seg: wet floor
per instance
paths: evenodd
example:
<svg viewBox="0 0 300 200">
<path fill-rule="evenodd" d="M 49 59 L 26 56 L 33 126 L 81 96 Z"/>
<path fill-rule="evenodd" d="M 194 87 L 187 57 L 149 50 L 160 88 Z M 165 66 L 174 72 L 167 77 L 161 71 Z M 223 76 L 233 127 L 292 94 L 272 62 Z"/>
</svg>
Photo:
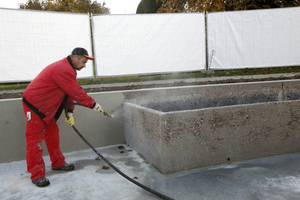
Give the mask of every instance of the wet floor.
<svg viewBox="0 0 300 200">
<path fill-rule="evenodd" d="M 300 154 L 295 154 L 272 157 L 218 166 L 197 169 L 173 174 L 165 175 L 160 174 L 153 166 L 146 161 L 136 152 L 124 145 L 117 145 L 103 148 L 96 149 L 106 158 L 123 172 L 137 181 L 163 194 L 171 197 L 175 199 L 188 200 L 200 200 L 204 199 L 211 200 L 261 200 L 269 199 L 272 200 L 295 200 L 300 198 Z M 102 160 L 97 159 L 98 156 L 91 150 L 84 150 L 65 154 L 67 162 L 75 163 L 75 170 L 71 172 L 66 172 L 52 171 L 50 167 L 49 156 L 44 157 L 46 165 L 46 177 L 50 180 L 51 184 L 47 187 L 43 188 L 39 188 L 32 184 L 30 180 L 30 175 L 26 170 L 26 160 L 0 164 L 0 200 L 13 199 L 73 199 L 86 199 L 117 200 L 121 199 L 136 200 L 144 199 L 142 200 L 161 199 L 130 182 L 117 173 L 112 168 L 107 169 L 108 165 Z M 124 146 L 124 149 L 120 149 L 119 146 Z"/>
</svg>

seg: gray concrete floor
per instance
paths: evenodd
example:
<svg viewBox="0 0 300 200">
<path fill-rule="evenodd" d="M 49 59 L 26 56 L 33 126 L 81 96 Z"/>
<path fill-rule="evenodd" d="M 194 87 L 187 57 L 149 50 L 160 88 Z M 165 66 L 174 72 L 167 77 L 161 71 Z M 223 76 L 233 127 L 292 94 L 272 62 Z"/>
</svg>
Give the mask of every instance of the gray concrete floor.
<svg viewBox="0 0 300 200">
<path fill-rule="evenodd" d="M 137 181 L 163 194 L 175 199 L 188 200 L 209 199 L 224 200 L 257 200 L 261 199 L 280 200 L 293 200 L 300 199 L 300 154 L 285 155 L 259 159 L 218 166 L 196 169 L 189 171 L 166 175 L 161 174 L 150 164 L 145 161 L 138 153 L 123 144 L 96 149 L 106 158 L 123 172 Z M 65 154 L 67 162 L 75 164 L 75 170 L 71 172 L 64 172 L 52 171 L 50 167 L 50 161 L 48 156 L 44 157 L 46 165 L 46 177 L 50 180 L 51 184 L 47 187 L 43 188 L 39 188 L 32 184 L 30 180 L 30 175 L 26 170 L 26 160 L 0 164 L 0 200 L 13 199 L 56 199 L 79 199 L 77 200 L 86 199 L 116 200 L 120 199 L 137 200 L 150 200 L 159 198 L 144 190 L 127 180 L 117 173 L 112 169 L 101 169 L 105 166 L 109 166 L 102 160 L 96 160 L 97 155 L 91 150 L 85 150 Z M 122 145 L 126 149 L 118 149 Z"/>
</svg>

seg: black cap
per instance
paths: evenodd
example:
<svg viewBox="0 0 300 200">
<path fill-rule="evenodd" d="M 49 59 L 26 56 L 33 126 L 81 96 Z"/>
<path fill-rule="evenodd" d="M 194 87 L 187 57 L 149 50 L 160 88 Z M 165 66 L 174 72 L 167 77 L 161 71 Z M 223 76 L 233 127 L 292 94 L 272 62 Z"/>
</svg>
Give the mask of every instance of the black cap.
<svg viewBox="0 0 300 200">
<path fill-rule="evenodd" d="M 89 56 L 87 50 L 83 48 L 79 47 L 75 48 L 72 52 L 72 55 L 81 55 L 89 59 L 90 60 L 94 60 L 94 58 Z"/>
</svg>

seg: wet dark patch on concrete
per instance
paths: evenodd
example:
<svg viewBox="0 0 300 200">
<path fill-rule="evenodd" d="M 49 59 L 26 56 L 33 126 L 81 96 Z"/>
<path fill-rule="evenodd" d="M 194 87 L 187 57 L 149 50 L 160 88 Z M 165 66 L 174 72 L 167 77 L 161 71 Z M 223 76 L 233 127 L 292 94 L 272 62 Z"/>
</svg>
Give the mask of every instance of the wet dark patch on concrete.
<svg viewBox="0 0 300 200">
<path fill-rule="evenodd" d="M 138 162 L 133 160 L 127 160 L 125 163 L 125 165 L 133 167 L 139 167 L 142 165 Z"/>
<path fill-rule="evenodd" d="M 285 98 L 287 99 L 285 100 L 299 100 L 300 98 L 300 93 L 288 93 L 290 94 L 286 94 Z"/>
</svg>

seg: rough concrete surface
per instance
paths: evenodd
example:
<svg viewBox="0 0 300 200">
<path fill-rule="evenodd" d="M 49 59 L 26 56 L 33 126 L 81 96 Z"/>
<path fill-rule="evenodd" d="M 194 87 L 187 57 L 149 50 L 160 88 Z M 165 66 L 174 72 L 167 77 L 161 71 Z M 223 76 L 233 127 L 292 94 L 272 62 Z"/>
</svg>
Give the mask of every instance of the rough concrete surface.
<svg viewBox="0 0 300 200">
<path fill-rule="evenodd" d="M 152 165 L 148 163 L 135 151 L 127 147 L 121 150 L 117 146 L 102 148 L 98 148 L 97 150 L 123 172 L 137 181 L 152 189 L 177 200 L 294 200 L 298 200 L 300 195 L 300 154 L 292 154 L 247 161 L 231 164 L 193 170 L 173 174 L 165 175 L 160 174 Z M 0 164 L 0 200 L 10 200 L 14 199 L 23 200 L 46 200 L 51 199 L 56 200 L 60 199 L 69 200 L 81 200 L 85 199 L 92 200 L 154 200 L 159 198 L 144 190 L 128 181 L 111 169 L 104 170 L 102 166 L 107 166 L 103 160 L 94 160 L 98 156 L 90 150 L 86 150 L 65 154 L 67 161 L 75 164 L 75 171 L 67 172 L 52 171 L 50 168 L 50 161 L 48 156 L 44 157 L 46 165 L 46 176 L 50 181 L 50 186 L 43 188 L 39 188 L 32 184 L 30 180 L 30 175 L 26 170 L 26 160 Z"/>
<path fill-rule="evenodd" d="M 125 94 L 125 102 L 123 107 L 125 134 L 125 140 L 129 145 L 148 159 L 162 173 L 172 173 L 200 167 L 227 163 L 289 153 L 295 153 L 300 151 L 299 143 L 300 115 L 299 110 L 300 106 L 299 95 L 300 87 L 297 81 L 276 81 L 267 82 L 228 84 L 192 87 L 182 87 L 142 91 L 138 93 L 131 93 Z"/>
<path fill-rule="evenodd" d="M 300 158 L 299 154 L 291 154 L 233 163 L 211 167 L 202 168 L 164 175 L 158 172 L 148 160 L 143 159 L 139 152 L 127 147 L 121 152 L 116 145 L 107 149 L 98 149 L 101 153 L 120 169 L 131 177 L 136 177 L 138 181 L 151 188 L 176 199 L 192 200 L 204 199 L 257 200 L 264 199 L 281 200 L 286 199 L 293 200 L 299 199 L 300 193 Z M 30 175 L 26 170 L 26 161 L 22 160 L 0 164 L 0 199 L 101 199 L 105 200 L 118 199 L 128 199 L 132 200 L 143 199 L 159 199 L 127 181 L 118 174 L 111 170 L 103 170 L 104 161 L 95 160 L 96 154 L 90 150 L 65 153 L 67 162 L 75 163 L 75 171 L 66 173 L 51 171 L 49 157 L 45 155 L 46 169 L 46 175 L 51 183 L 49 187 L 43 188 L 37 188 L 30 181 Z M 0 113 L 6 112 L 7 115 L 1 118 L 1 137 L 17 143 L 6 144 L 3 139 L 1 145 L 1 155 L 12 156 L 11 149 L 17 149 L 16 154 L 24 153 L 24 126 L 24 118 L 21 107 L 20 100 L 3 101 Z M 115 135 L 110 135 L 108 127 L 113 127 L 106 121 L 98 118 L 94 121 L 94 116 L 88 114 L 79 119 L 78 126 L 83 133 L 89 134 L 88 140 L 93 143 L 103 142 L 106 137 L 114 140 Z M 118 110 L 120 102 L 124 100 L 134 103 L 143 103 L 152 95 L 146 91 L 125 92 L 121 98 L 116 101 L 110 93 L 103 106 L 108 105 L 110 111 Z M 295 82 L 282 85 L 277 97 L 280 101 L 287 100 L 297 100 L 299 96 L 299 82 Z M 71 130 L 63 133 L 63 147 L 67 143 L 84 143 L 62 120 L 58 123 Z M 87 120 L 93 124 L 105 126 L 105 138 L 101 137 L 101 129 L 97 128 L 98 132 L 93 134 L 88 132 L 89 126 L 84 124 L 85 131 L 80 128 Z M 170 100 L 175 90 L 163 90 L 157 91 L 157 102 L 163 102 L 163 98 L 158 97 L 162 94 Z M 290 129 L 298 127 L 298 115 L 291 115 L 289 124 Z M 265 139 L 258 135 L 253 135 L 253 141 L 264 139 L 274 140 L 270 135 Z M 263 94 L 272 94 L 275 90 L 263 89 Z M 211 80 L 203 79 L 203 85 L 215 83 Z M 113 133 L 122 139 L 123 132 L 113 132 Z M 285 135 L 288 141 L 294 140 L 290 135 Z M 224 98 L 223 94 L 221 90 L 217 96 Z M 230 82 L 230 80 L 218 79 L 219 83 L 223 81 Z M 185 100 L 184 95 L 175 101 Z M 101 99 L 102 95 L 95 94 L 97 98 Z M 2 91 L 3 97 L 9 91 Z M 281 113 L 286 113 L 287 109 L 283 108 Z M 264 76 L 265 80 L 275 79 Z M 137 101 L 136 97 L 145 97 Z M 282 116 L 273 116 L 278 120 Z M 269 131 L 267 122 L 265 131 Z M 96 139 L 89 139 L 96 134 Z M 222 125 L 221 121 L 216 121 L 217 124 Z M 71 147 L 81 149 L 77 145 Z M 246 94 L 241 89 L 240 94 Z M 123 115 L 116 111 L 116 115 Z M 289 109 L 298 109 L 296 106 Z M 175 156 L 174 163 L 178 160 Z M 204 93 L 205 97 L 210 93 Z M 295 138 L 294 143 L 299 142 Z M 152 109 L 154 113 L 158 111 Z M 117 140 L 114 144 L 119 144 Z M 145 146 L 150 145 L 145 142 Z M 225 158 L 235 158 L 225 156 Z M 114 105 L 110 106 L 111 101 Z M 239 99 L 233 99 L 234 102 Z M 64 151 L 70 151 L 70 148 Z"/>
</svg>

